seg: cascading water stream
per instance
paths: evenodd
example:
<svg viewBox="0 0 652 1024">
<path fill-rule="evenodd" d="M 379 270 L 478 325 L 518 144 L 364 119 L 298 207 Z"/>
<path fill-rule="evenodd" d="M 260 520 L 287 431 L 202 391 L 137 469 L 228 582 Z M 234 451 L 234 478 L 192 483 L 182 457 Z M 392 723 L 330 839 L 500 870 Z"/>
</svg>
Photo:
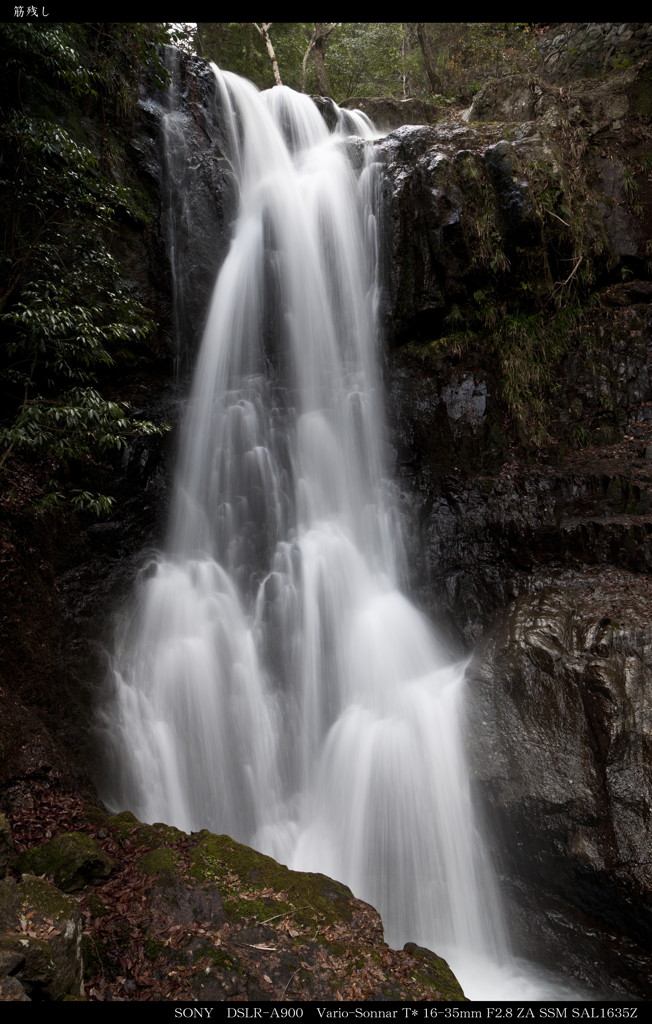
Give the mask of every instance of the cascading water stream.
<svg viewBox="0 0 652 1024">
<path fill-rule="evenodd" d="M 541 993 L 522 978 L 515 982 L 493 876 L 475 823 L 463 746 L 463 666 L 449 664 L 424 618 L 400 592 L 403 570 L 399 523 L 386 480 L 378 343 L 378 211 L 380 174 L 366 119 L 348 112 L 340 130 L 330 134 L 311 99 L 281 87 L 259 94 L 251 84 L 215 69 L 224 126 L 223 150 L 231 162 L 241 193 L 231 246 L 216 283 L 183 430 L 166 553 L 144 570 L 114 655 L 114 689 L 105 716 L 110 743 L 110 801 L 147 821 L 166 820 L 183 829 L 224 831 L 294 867 L 331 874 L 381 911 L 390 944 L 417 941 L 447 956 L 469 994 L 478 998 L 535 998 Z"/>
</svg>

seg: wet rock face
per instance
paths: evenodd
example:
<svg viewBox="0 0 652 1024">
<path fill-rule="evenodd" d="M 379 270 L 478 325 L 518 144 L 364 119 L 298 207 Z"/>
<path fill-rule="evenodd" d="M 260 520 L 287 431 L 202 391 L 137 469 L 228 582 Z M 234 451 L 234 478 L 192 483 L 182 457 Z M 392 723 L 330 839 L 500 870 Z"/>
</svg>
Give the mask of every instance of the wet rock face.
<svg viewBox="0 0 652 1024">
<path fill-rule="evenodd" d="M 517 903 L 526 889 L 535 900 L 528 927 L 537 933 L 537 946 L 549 944 L 550 964 L 557 958 L 594 989 L 649 996 L 650 946 L 652 939 L 652 871 L 648 856 L 652 834 L 652 668 L 652 631 L 647 612 L 652 591 L 651 580 L 620 573 L 583 576 L 579 572 L 517 599 L 478 649 L 468 675 L 471 764 L 496 835 L 500 838 L 500 868 Z M 533 944 L 517 912 L 515 920 L 526 949 Z M 532 917 L 543 919 L 541 930 L 532 929 Z"/>
<path fill-rule="evenodd" d="M 489 302 L 497 289 L 505 299 L 527 279 L 535 292 L 544 280 L 547 264 L 555 266 L 556 224 L 546 237 L 535 198 L 544 190 L 544 181 L 559 189 L 559 156 L 555 146 L 537 137 L 532 127 L 513 133 L 503 125 L 465 126 L 458 123 L 445 123 L 434 126 L 403 126 L 375 144 L 379 160 L 384 163 L 385 315 L 390 342 L 398 343 L 410 339 L 427 339 L 462 329 L 468 318 L 465 307 Z"/>
<path fill-rule="evenodd" d="M 387 375 L 391 436 L 399 487 L 403 492 L 408 558 L 416 598 L 462 652 L 479 644 L 469 679 L 469 743 L 477 784 L 509 903 L 516 949 L 580 979 L 593 993 L 650 996 L 652 893 L 649 859 L 652 783 L 649 746 L 652 567 L 652 334 L 649 269 L 645 256 L 652 206 L 646 168 L 650 137 L 649 64 L 631 32 L 631 63 L 615 64 L 599 82 L 576 81 L 557 63 L 562 89 L 550 69 L 488 83 L 476 97 L 467 126 L 448 124 L 395 130 L 376 146 L 386 163 L 387 319 L 392 350 Z M 525 362 L 534 362 L 546 343 L 530 313 L 544 306 L 573 269 L 590 268 L 592 303 L 581 288 L 574 295 L 580 311 L 548 350 L 555 368 L 540 403 L 519 409 L 519 398 L 534 382 L 526 373 L 517 379 L 502 324 L 516 313 L 528 321 L 519 344 L 536 337 Z M 581 55 L 600 52 L 609 63 L 615 26 L 587 33 L 584 25 Z M 545 417 L 547 441 L 528 442 L 528 418 Z M 567 45 L 564 38 L 548 49 L 560 55 Z"/>
<path fill-rule="evenodd" d="M 500 383 L 494 371 L 478 362 L 456 362 L 413 345 L 396 351 L 388 373 L 388 395 L 396 470 L 403 490 L 412 579 L 421 603 L 452 633 L 467 644 L 479 638 L 501 608 L 523 591 L 528 592 L 537 573 L 554 566 L 618 565 L 636 572 L 652 570 L 652 462 L 645 456 L 650 442 L 651 385 L 646 306 L 617 309 L 609 329 L 610 309 L 599 310 L 603 341 L 591 360 L 572 350 L 562 369 L 556 409 L 549 409 L 558 441 L 537 458 L 525 458 L 516 446 L 512 425 L 500 397 Z M 560 447 L 577 433 L 594 445 L 562 457 Z"/>
<path fill-rule="evenodd" d="M 531 311 L 524 299 L 542 297 L 579 273 L 600 284 L 621 280 L 649 277 L 647 243 L 652 225 L 652 202 L 648 163 L 651 137 L 652 63 L 637 53 L 637 59 L 598 82 L 583 79 L 559 88 L 542 74 L 508 76 L 488 82 L 476 96 L 466 125 L 453 121 L 424 126 L 404 125 L 376 143 L 377 156 L 385 165 L 386 318 L 389 340 L 399 344 L 406 340 L 435 338 L 468 328 L 482 305 L 500 298 L 508 311 Z"/>
<path fill-rule="evenodd" d="M 222 138 L 221 115 L 214 75 L 208 63 L 198 58 L 189 58 L 173 47 L 166 47 L 166 62 L 172 79 L 169 89 L 141 101 L 144 131 L 136 143 L 142 163 L 159 188 L 161 205 L 158 222 L 158 236 L 168 259 L 167 273 L 172 350 L 181 368 L 192 366 L 204 326 L 213 284 L 228 247 L 229 232 L 234 210 L 233 176 L 221 149 Z"/>
</svg>

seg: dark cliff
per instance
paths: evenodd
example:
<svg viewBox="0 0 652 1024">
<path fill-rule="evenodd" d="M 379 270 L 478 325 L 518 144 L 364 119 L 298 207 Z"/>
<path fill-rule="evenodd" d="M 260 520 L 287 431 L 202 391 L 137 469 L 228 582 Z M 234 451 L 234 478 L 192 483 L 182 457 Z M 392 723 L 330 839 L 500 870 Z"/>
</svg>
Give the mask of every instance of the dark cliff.
<svg viewBox="0 0 652 1024">
<path fill-rule="evenodd" d="M 421 602 L 465 650 L 476 647 L 469 674 L 469 750 L 511 913 L 513 931 L 522 950 L 574 975 L 598 991 L 649 996 L 650 879 L 647 864 L 652 801 L 649 744 L 650 569 L 652 446 L 650 229 L 652 218 L 649 157 L 652 71 L 646 51 L 649 26 L 552 26 L 542 40 L 540 74 L 509 76 L 484 85 L 462 123 L 396 129 L 380 145 L 388 160 L 389 322 L 393 345 L 387 371 L 397 470 L 413 530 L 411 554 L 415 586 Z"/>
<path fill-rule="evenodd" d="M 645 859 L 650 823 L 649 696 L 652 433 L 650 276 L 652 68 L 644 53 L 650 26 L 553 26 L 542 40 L 540 74 L 501 79 L 484 86 L 464 120 L 398 128 L 376 144 L 386 168 L 386 363 L 391 443 L 409 531 L 413 591 L 459 652 L 476 651 L 469 675 L 471 758 L 518 940 L 529 955 L 566 969 L 595 990 L 649 997 L 650 878 Z M 0 552 L 5 598 L 0 669 L 0 776 L 2 804 L 25 848 L 45 836 L 27 828 L 49 800 L 91 798 L 96 767 L 91 714 L 113 607 L 129 590 L 143 546 L 161 542 L 173 439 L 141 438 L 94 474 L 102 482 L 109 476 L 118 501 L 113 515 L 98 523 L 81 514 L 35 516 L 24 508 L 4 507 Z M 181 60 L 177 80 L 184 113 L 173 117 L 162 93 L 143 100 L 121 143 L 121 174 L 141 184 L 152 206 L 149 223 L 123 231 L 117 248 L 134 286 L 160 325 L 136 369 L 112 385 L 147 414 L 173 423 L 214 276 L 227 244 L 232 200 L 228 170 L 221 161 L 210 74 L 201 60 Z M 178 837 L 147 835 L 148 849 L 89 815 L 75 804 L 75 815 L 47 822 L 53 833 L 75 829 L 101 838 L 112 856 L 132 857 L 165 845 L 184 866 L 189 853 Z M 163 199 L 180 173 L 192 178 L 191 205 L 167 206 Z M 285 958 L 275 979 L 275 997 L 292 979 L 293 960 Z M 200 893 L 207 918 L 228 894 Z M 246 922 L 251 949 L 273 937 Z M 243 993 L 267 991 L 253 967 Z M 124 954 L 108 943 L 117 978 Z M 166 954 L 157 946 L 149 950 L 162 971 Z M 145 869 L 125 883 L 142 887 Z M 216 965 L 228 981 L 232 960 Z M 183 934 L 184 956 L 197 937 Z M 316 960 L 342 951 L 314 949 Z M 7 882 L 7 898 L 15 910 L 16 894 Z M 396 962 L 397 976 L 414 966 Z M 182 376 L 170 385 L 173 363 Z"/>
</svg>

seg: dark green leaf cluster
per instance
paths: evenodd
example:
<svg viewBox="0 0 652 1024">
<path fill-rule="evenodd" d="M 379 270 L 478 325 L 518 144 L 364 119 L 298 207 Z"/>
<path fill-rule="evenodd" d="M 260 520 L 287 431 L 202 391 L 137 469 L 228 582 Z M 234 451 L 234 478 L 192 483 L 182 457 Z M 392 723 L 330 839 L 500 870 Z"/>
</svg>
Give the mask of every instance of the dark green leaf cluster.
<svg viewBox="0 0 652 1024">
<path fill-rule="evenodd" d="M 4 422 L 0 431 L 0 467 L 12 453 L 43 461 L 50 471 L 93 460 L 124 445 L 134 433 L 159 431 L 153 424 L 131 419 L 125 407 L 102 397 L 102 378 L 123 352 L 145 339 L 155 326 L 148 312 L 124 284 L 122 269 L 111 251 L 112 235 L 120 219 L 139 223 L 144 217 L 138 196 L 111 177 L 101 153 L 84 138 L 80 126 L 85 117 L 105 117 L 111 97 L 116 100 L 112 116 L 119 117 L 122 104 L 137 95 L 138 67 L 132 66 L 116 93 L 115 72 L 136 56 L 146 54 L 156 71 L 156 51 L 142 26 L 44 25 L 0 25 L 0 84 L 4 85 L 0 127 L 0 214 L 5 225 L 0 258 L 0 384 L 3 394 Z M 74 487 L 68 493 L 73 504 L 100 513 L 109 509 L 111 500 Z M 62 496 L 56 478 L 47 483 L 55 504 Z"/>
<path fill-rule="evenodd" d="M 60 460 L 80 459 L 125 447 L 128 437 L 137 432 L 150 434 L 159 430 L 152 423 L 135 421 L 127 416 L 123 405 L 104 399 L 98 391 L 90 387 L 75 387 L 48 400 L 39 396 L 24 403 L 14 423 L 0 432 L 0 443 L 18 445 L 33 453 L 46 453 Z"/>
</svg>

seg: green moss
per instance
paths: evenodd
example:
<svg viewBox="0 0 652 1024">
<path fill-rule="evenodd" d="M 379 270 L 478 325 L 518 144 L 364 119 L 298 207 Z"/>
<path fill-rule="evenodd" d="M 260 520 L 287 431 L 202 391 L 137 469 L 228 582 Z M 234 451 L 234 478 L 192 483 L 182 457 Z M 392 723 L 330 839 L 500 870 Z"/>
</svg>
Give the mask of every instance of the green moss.
<svg viewBox="0 0 652 1024">
<path fill-rule="evenodd" d="M 130 838 L 134 830 L 141 824 L 135 816 L 130 811 L 125 811 L 118 814 L 110 816 L 106 819 L 106 823 L 115 839 L 119 841 L 123 841 Z"/>
<path fill-rule="evenodd" d="M 36 910 L 37 914 L 46 916 L 51 918 L 68 917 L 77 912 L 77 903 L 44 879 L 25 874 L 18 888 L 18 894 L 24 910 Z"/>
<path fill-rule="evenodd" d="M 106 827 L 111 817 L 106 812 L 96 805 L 92 804 L 86 804 L 84 807 L 84 816 L 87 821 L 98 827 Z"/>
<path fill-rule="evenodd" d="M 147 847 L 160 846 L 164 844 L 172 844 L 186 837 L 186 834 L 172 826 L 162 823 L 151 825 L 141 823 L 131 812 L 126 811 L 106 818 L 106 823 L 115 839 L 121 842 L 128 840 L 139 846 Z"/>
<path fill-rule="evenodd" d="M 144 941 L 143 948 L 144 955 L 148 960 L 153 961 L 161 957 L 169 954 L 169 949 L 162 940 L 156 939 L 148 936 Z"/>
<path fill-rule="evenodd" d="M 412 954 L 417 961 L 415 965 L 415 980 L 424 986 L 435 988 L 444 1001 L 466 1001 L 462 988 L 445 960 L 427 948 L 418 946 L 414 943 L 406 943 L 403 949 Z"/>
<path fill-rule="evenodd" d="M 89 836 L 82 832 L 65 833 L 46 843 L 31 849 L 18 858 L 15 865 L 20 872 L 52 877 L 58 887 L 66 891 L 74 891 L 97 879 L 106 878 L 114 868 L 114 863 L 95 841 Z"/>
<path fill-rule="evenodd" d="M 231 921 L 236 922 L 243 921 L 253 917 L 258 923 L 263 923 L 267 920 L 278 915 L 293 913 L 294 909 L 290 904 L 267 897 L 263 897 L 259 899 L 225 899 L 223 903 L 223 909 Z"/>
<path fill-rule="evenodd" d="M 152 825 L 140 824 L 132 833 L 130 837 L 131 842 L 140 847 L 159 847 L 171 845 L 175 843 L 185 835 L 171 826 L 161 825 Z"/>
<path fill-rule="evenodd" d="M 168 847 L 160 847 L 149 851 L 141 856 L 137 863 L 138 869 L 145 874 L 159 874 L 165 872 L 177 872 L 179 865 L 179 857 L 177 853 Z"/>
<path fill-rule="evenodd" d="M 294 906 L 294 919 L 300 923 L 330 924 L 336 920 L 351 918 L 353 896 L 347 887 L 320 874 L 292 871 L 274 860 L 247 847 L 226 836 L 215 836 L 205 830 L 197 834 L 197 842 L 191 854 L 190 875 L 200 881 L 216 883 L 225 899 L 225 906 L 231 900 L 233 913 L 243 913 L 245 908 L 238 905 L 248 902 L 251 908 L 253 901 L 242 900 L 240 893 L 264 889 L 270 889 L 286 898 L 273 903 L 277 914 Z M 266 917 L 270 917 L 268 904 L 263 904 L 257 911 L 265 910 Z"/>
<path fill-rule="evenodd" d="M 107 904 L 100 897 L 93 893 L 88 897 L 88 908 L 93 917 L 99 918 L 105 916 L 109 911 Z"/>
<path fill-rule="evenodd" d="M 244 973 L 243 969 L 239 962 L 230 954 L 223 950 L 212 950 L 207 954 L 208 958 L 211 962 L 211 966 L 215 969 L 233 972 L 240 974 Z"/>
<path fill-rule="evenodd" d="M 88 934 L 83 934 L 81 940 L 81 951 L 83 970 L 83 977 L 86 982 L 95 976 L 105 974 L 108 967 L 106 957 L 106 951 L 102 943 L 97 941 L 94 937 Z"/>
</svg>

